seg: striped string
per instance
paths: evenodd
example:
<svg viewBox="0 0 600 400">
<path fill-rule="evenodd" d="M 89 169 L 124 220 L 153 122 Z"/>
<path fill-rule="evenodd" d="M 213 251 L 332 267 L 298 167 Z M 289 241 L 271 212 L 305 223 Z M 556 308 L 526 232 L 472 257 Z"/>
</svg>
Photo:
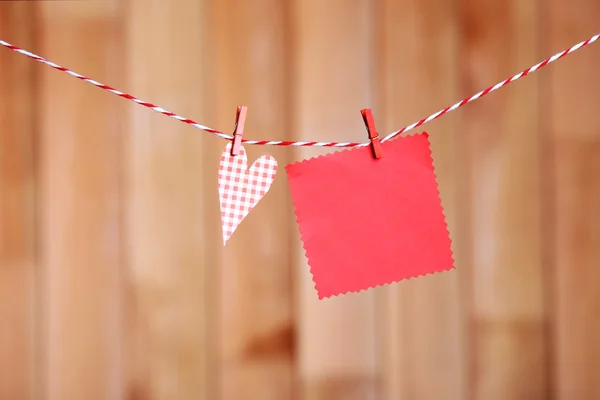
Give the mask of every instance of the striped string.
<svg viewBox="0 0 600 400">
<path fill-rule="evenodd" d="M 129 94 L 120 91 L 70 70 L 47 60 L 42 57 L 20 48 L 4 41 L 0 40 L 1 45 L 62 72 L 66 73 L 83 81 L 150 109 L 154 111 L 215 135 L 226 140 L 232 140 L 234 137 L 203 125 L 193 120 L 178 115 L 153 104 L 139 99 Z M 577 44 L 527 69 L 472 96 L 466 98 L 427 117 L 390 134 L 383 138 L 380 142 L 386 142 L 405 132 L 421 126 L 484 96 L 541 68 L 596 41 L 600 38 L 600 33 L 588 39 Z M 291 146 L 316 147 L 336 147 L 343 148 L 368 146 L 370 143 L 337 142 L 287 141 L 247 140 L 243 139 L 242 143 L 252 145 Z"/>
</svg>

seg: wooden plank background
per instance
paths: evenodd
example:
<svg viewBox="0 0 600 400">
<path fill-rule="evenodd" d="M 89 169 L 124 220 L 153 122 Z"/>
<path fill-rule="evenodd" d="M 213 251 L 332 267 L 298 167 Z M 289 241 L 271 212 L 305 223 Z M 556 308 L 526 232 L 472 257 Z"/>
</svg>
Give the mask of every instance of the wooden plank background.
<svg viewBox="0 0 600 400">
<path fill-rule="evenodd" d="M 441 196 L 453 242 L 457 270 L 355 294 L 319 301 L 309 274 L 291 206 L 283 165 L 329 151 L 246 146 L 250 161 L 267 152 L 275 156 L 282 168 L 269 193 L 238 229 L 226 247 L 222 247 L 217 189 L 217 168 L 224 141 L 123 100 L 3 48 L 0 57 L 0 400 L 338 400 L 600 400 L 600 132 L 600 45 L 596 44 L 424 127 L 430 134 Z M 226 132 L 232 131 L 236 105 L 249 106 L 245 137 L 255 139 L 364 141 L 367 136 L 358 110 L 372 107 L 379 131 L 389 133 L 499 81 L 599 32 L 600 6 L 596 0 L 549 1 L 489 0 L 249 0 L 83 0 L 75 2 L 0 1 L 0 38 L 99 81 Z"/>
</svg>

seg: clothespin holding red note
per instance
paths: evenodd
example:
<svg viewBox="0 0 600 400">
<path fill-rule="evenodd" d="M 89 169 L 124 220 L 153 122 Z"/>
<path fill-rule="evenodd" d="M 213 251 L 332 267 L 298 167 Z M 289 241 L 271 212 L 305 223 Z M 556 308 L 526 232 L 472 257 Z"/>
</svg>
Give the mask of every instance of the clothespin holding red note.
<svg viewBox="0 0 600 400">
<path fill-rule="evenodd" d="M 369 138 L 371 142 L 371 147 L 373 155 L 376 159 L 381 158 L 383 154 L 378 134 L 376 130 L 374 120 L 372 114 L 371 109 L 362 109 L 361 112 L 362 116 L 368 132 Z"/>
<path fill-rule="evenodd" d="M 237 110 L 236 121 L 235 129 L 233 135 L 233 141 L 231 149 L 231 155 L 235 156 L 239 155 L 242 139 L 247 111 L 247 106 L 238 106 Z"/>
</svg>

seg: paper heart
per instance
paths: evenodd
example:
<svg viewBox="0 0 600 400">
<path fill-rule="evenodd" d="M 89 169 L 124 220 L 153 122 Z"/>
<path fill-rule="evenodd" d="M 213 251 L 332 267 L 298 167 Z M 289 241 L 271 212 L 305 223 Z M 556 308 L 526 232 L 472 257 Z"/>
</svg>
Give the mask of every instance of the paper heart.
<svg viewBox="0 0 600 400">
<path fill-rule="evenodd" d="M 221 156 L 220 163 L 218 185 L 224 246 L 242 221 L 268 191 L 275 177 L 277 170 L 277 162 L 271 155 L 264 155 L 257 159 L 249 169 L 245 149 L 241 146 L 239 155 L 231 156 L 231 143 L 228 143 Z"/>
</svg>

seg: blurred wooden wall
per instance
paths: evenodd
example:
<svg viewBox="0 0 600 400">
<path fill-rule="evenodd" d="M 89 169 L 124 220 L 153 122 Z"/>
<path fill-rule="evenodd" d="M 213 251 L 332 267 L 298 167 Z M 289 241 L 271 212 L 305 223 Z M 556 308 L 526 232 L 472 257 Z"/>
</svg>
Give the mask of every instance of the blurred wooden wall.
<svg viewBox="0 0 600 400">
<path fill-rule="evenodd" d="M 321 301 L 317 300 L 297 231 L 283 167 L 267 195 L 222 248 L 216 170 L 224 141 L 100 90 L 1 47 L 0 60 L 0 400 L 550 400 L 600 400 L 600 180 L 600 45 L 596 44 L 424 127 L 431 135 L 436 171 L 453 241 L 457 270 L 369 291 Z M 363 141 L 367 138 L 358 110 L 371 106 L 381 132 L 391 132 L 497 82 L 599 32 L 600 6 L 596 0 L 548 1 L 494 0 L 251 0 L 84 0 L 0 2 L 0 38 L 109 85 L 226 132 L 232 131 L 236 105 L 248 105 L 247 139 L 273 139 Z M 326 152 L 322 150 L 246 146 L 250 161 L 268 151 L 281 164 Z"/>
</svg>

